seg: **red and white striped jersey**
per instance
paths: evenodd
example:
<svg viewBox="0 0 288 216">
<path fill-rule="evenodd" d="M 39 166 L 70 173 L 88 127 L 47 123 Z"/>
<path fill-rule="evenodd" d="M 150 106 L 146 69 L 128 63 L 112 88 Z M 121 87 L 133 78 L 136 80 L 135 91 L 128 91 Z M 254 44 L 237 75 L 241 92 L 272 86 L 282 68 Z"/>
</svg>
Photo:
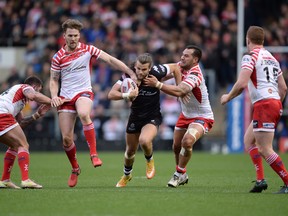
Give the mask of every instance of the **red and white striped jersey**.
<svg viewBox="0 0 288 216">
<path fill-rule="evenodd" d="M 211 107 L 208 95 L 208 91 L 206 85 L 205 86 L 205 81 L 200 67 L 199 64 L 186 71 L 185 72 L 182 68 L 181 70 L 182 76 L 182 83 L 188 85 L 192 93 L 190 97 L 189 103 L 183 103 L 181 99 L 181 106 L 183 115 L 187 118 L 192 118 L 201 117 L 207 119 L 214 119 L 214 116 Z"/>
<path fill-rule="evenodd" d="M 85 91 L 92 91 L 91 82 L 91 75 L 92 65 L 91 61 L 92 57 L 96 57 L 98 59 L 102 51 L 94 46 L 92 45 L 87 45 L 79 42 L 78 46 L 74 52 L 70 52 L 65 51 L 64 46 L 53 56 L 51 66 L 51 70 L 60 73 L 61 85 L 60 92 L 60 96 L 67 98 L 72 98 L 79 93 Z"/>
<path fill-rule="evenodd" d="M 29 88 L 33 89 L 34 90 L 32 86 L 25 84 L 19 84 L 12 86 L 12 87 L 5 91 L 0 95 L 0 114 L 11 114 L 15 117 L 16 115 L 20 113 L 20 112 L 24 107 L 27 101 L 27 99 L 23 93 L 23 91 Z"/>
<path fill-rule="evenodd" d="M 279 62 L 275 59 L 271 53 L 264 48 L 254 48 L 250 53 L 243 56 L 241 66 L 242 69 L 246 69 L 252 71 L 252 73 L 248 84 L 248 88 L 252 104 L 260 100 L 269 98 L 280 99 L 278 91 L 278 78 L 282 73 Z"/>
</svg>

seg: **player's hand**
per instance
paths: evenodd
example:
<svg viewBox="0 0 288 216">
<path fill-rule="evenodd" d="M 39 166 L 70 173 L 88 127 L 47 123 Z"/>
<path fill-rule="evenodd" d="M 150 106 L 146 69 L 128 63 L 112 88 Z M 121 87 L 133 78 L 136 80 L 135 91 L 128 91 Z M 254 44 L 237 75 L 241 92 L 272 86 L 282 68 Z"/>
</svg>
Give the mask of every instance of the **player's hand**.
<svg viewBox="0 0 288 216">
<path fill-rule="evenodd" d="M 190 92 L 188 93 L 179 99 L 181 99 L 181 100 L 184 104 L 188 104 L 190 100 L 190 98 L 192 94 L 192 92 Z"/>
<path fill-rule="evenodd" d="M 42 106 L 41 104 L 37 110 L 37 112 L 40 116 L 41 117 L 45 115 L 51 108 L 51 105 L 46 104 L 42 104 Z"/>
<path fill-rule="evenodd" d="M 68 102 L 71 100 L 69 99 L 64 98 L 64 99 L 57 96 L 55 98 L 54 96 L 51 100 L 51 106 L 53 107 L 57 107 L 61 105 L 66 102 Z"/>
<path fill-rule="evenodd" d="M 139 92 L 137 87 L 136 89 L 130 91 L 129 94 L 128 99 L 131 101 L 136 100 L 134 99 L 138 96 Z"/>
<path fill-rule="evenodd" d="M 152 87 L 156 87 L 158 80 L 155 76 L 151 75 L 148 75 L 143 81 L 144 85 Z"/>
<path fill-rule="evenodd" d="M 225 105 L 228 101 L 229 103 L 229 95 L 227 94 L 223 94 L 221 97 L 220 101 L 222 105 Z"/>
</svg>

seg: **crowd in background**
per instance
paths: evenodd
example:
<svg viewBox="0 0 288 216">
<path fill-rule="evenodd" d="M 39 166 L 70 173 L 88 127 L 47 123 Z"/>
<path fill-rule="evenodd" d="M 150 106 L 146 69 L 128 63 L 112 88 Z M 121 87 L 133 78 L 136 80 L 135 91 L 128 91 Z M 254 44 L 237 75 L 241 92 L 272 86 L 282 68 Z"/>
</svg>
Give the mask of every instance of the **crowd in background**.
<svg viewBox="0 0 288 216">
<path fill-rule="evenodd" d="M 203 54 L 201 64 L 204 69 L 214 69 L 216 76 L 217 88 L 211 91 L 225 88 L 236 80 L 237 68 L 237 0 L 159 0 L 155 1 L 141 0 L 66 0 L 62 1 L 58 0 L 39 1 L 27 0 L 20 1 L 14 0 L 0 1 L 0 47 L 25 47 L 25 54 L 24 58 L 26 67 L 21 69 L 22 73 L 16 68 L 11 68 L 11 73 L 7 80 L 1 83 L 1 92 L 13 84 L 21 82 L 29 75 L 36 74 L 44 81 L 44 94 L 49 95 L 50 62 L 52 57 L 63 44 L 64 40 L 62 36 L 61 23 L 68 18 L 78 19 L 85 25 L 81 35 L 81 42 L 92 44 L 114 56 L 129 65 L 135 60 L 137 55 L 146 52 L 153 54 L 154 64 L 174 62 L 179 62 L 182 51 L 189 44 L 195 44 L 201 47 Z M 109 139 L 114 137 L 119 138 L 124 137 L 125 123 L 120 109 L 128 109 L 128 104 L 123 101 L 107 101 L 107 93 L 115 81 L 119 79 L 120 73 L 112 69 L 102 62 L 93 61 L 92 86 L 96 96 L 94 103 L 93 115 L 99 138 Z M 270 0 L 245 0 L 245 31 L 251 25 L 261 25 L 266 31 L 266 39 L 265 46 L 284 46 L 288 44 L 288 1 L 280 0 L 271 4 Z M 160 131 L 161 138 L 171 138 L 173 125 L 180 109 L 176 99 L 163 94 L 161 101 L 162 110 L 164 115 L 164 123 Z M 287 72 L 288 62 L 287 54 L 277 53 L 276 57 L 280 61 L 283 71 Z M 30 108 L 34 110 L 33 103 Z"/>
</svg>

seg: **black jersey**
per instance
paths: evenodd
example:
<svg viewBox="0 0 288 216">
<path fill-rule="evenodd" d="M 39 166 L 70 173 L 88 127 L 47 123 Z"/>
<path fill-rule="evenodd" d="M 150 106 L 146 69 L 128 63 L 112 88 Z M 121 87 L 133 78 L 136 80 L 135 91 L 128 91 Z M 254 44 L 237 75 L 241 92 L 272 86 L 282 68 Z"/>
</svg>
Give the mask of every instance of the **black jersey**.
<svg viewBox="0 0 288 216">
<path fill-rule="evenodd" d="M 129 119 L 133 121 L 136 120 L 146 120 L 150 118 L 161 117 L 160 106 L 160 91 L 158 88 L 154 87 L 145 86 L 141 83 L 138 87 L 139 89 L 139 93 L 135 100 L 132 103 L 131 108 L 131 112 L 129 118 Z M 159 80 L 164 77 L 166 76 L 168 71 L 167 66 L 163 65 L 154 65 L 151 69 L 149 73 L 149 74 L 153 75 Z M 125 74 L 126 77 L 130 77 L 129 76 Z"/>
</svg>

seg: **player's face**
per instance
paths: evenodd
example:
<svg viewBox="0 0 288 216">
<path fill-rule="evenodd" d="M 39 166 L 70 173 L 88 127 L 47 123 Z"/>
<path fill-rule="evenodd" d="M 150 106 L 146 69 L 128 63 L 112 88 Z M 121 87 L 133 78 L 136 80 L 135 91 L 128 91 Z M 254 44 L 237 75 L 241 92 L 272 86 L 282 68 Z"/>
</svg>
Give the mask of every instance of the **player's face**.
<svg viewBox="0 0 288 216">
<path fill-rule="evenodd" d="M 135 69 L 137 78 L 138 80 L 142 80 L 147 77 L 151 68 L 150 64 L 149 63 L 141 64 L 138 60 L 135 65 Z"/>
<path fill-rule="evenodd" d="M 185 49 L 182 54 L 180 61 L 180 67 L 184 69 L 184 70 L 188 70 L 194 66 L 196 62 L 197 65 L 197 58 L 193 56 L 194 49 Z"/>
<path fill-rule="evenodd" d="M 72 29 L 68 28 L 64 34 L 64 36 L 63 34 L 67 47 L 68 51 L 74 51 L 77 47 L 80 37 L 80 33 L 79 30 L 75 29 Z"/>
</svg>

